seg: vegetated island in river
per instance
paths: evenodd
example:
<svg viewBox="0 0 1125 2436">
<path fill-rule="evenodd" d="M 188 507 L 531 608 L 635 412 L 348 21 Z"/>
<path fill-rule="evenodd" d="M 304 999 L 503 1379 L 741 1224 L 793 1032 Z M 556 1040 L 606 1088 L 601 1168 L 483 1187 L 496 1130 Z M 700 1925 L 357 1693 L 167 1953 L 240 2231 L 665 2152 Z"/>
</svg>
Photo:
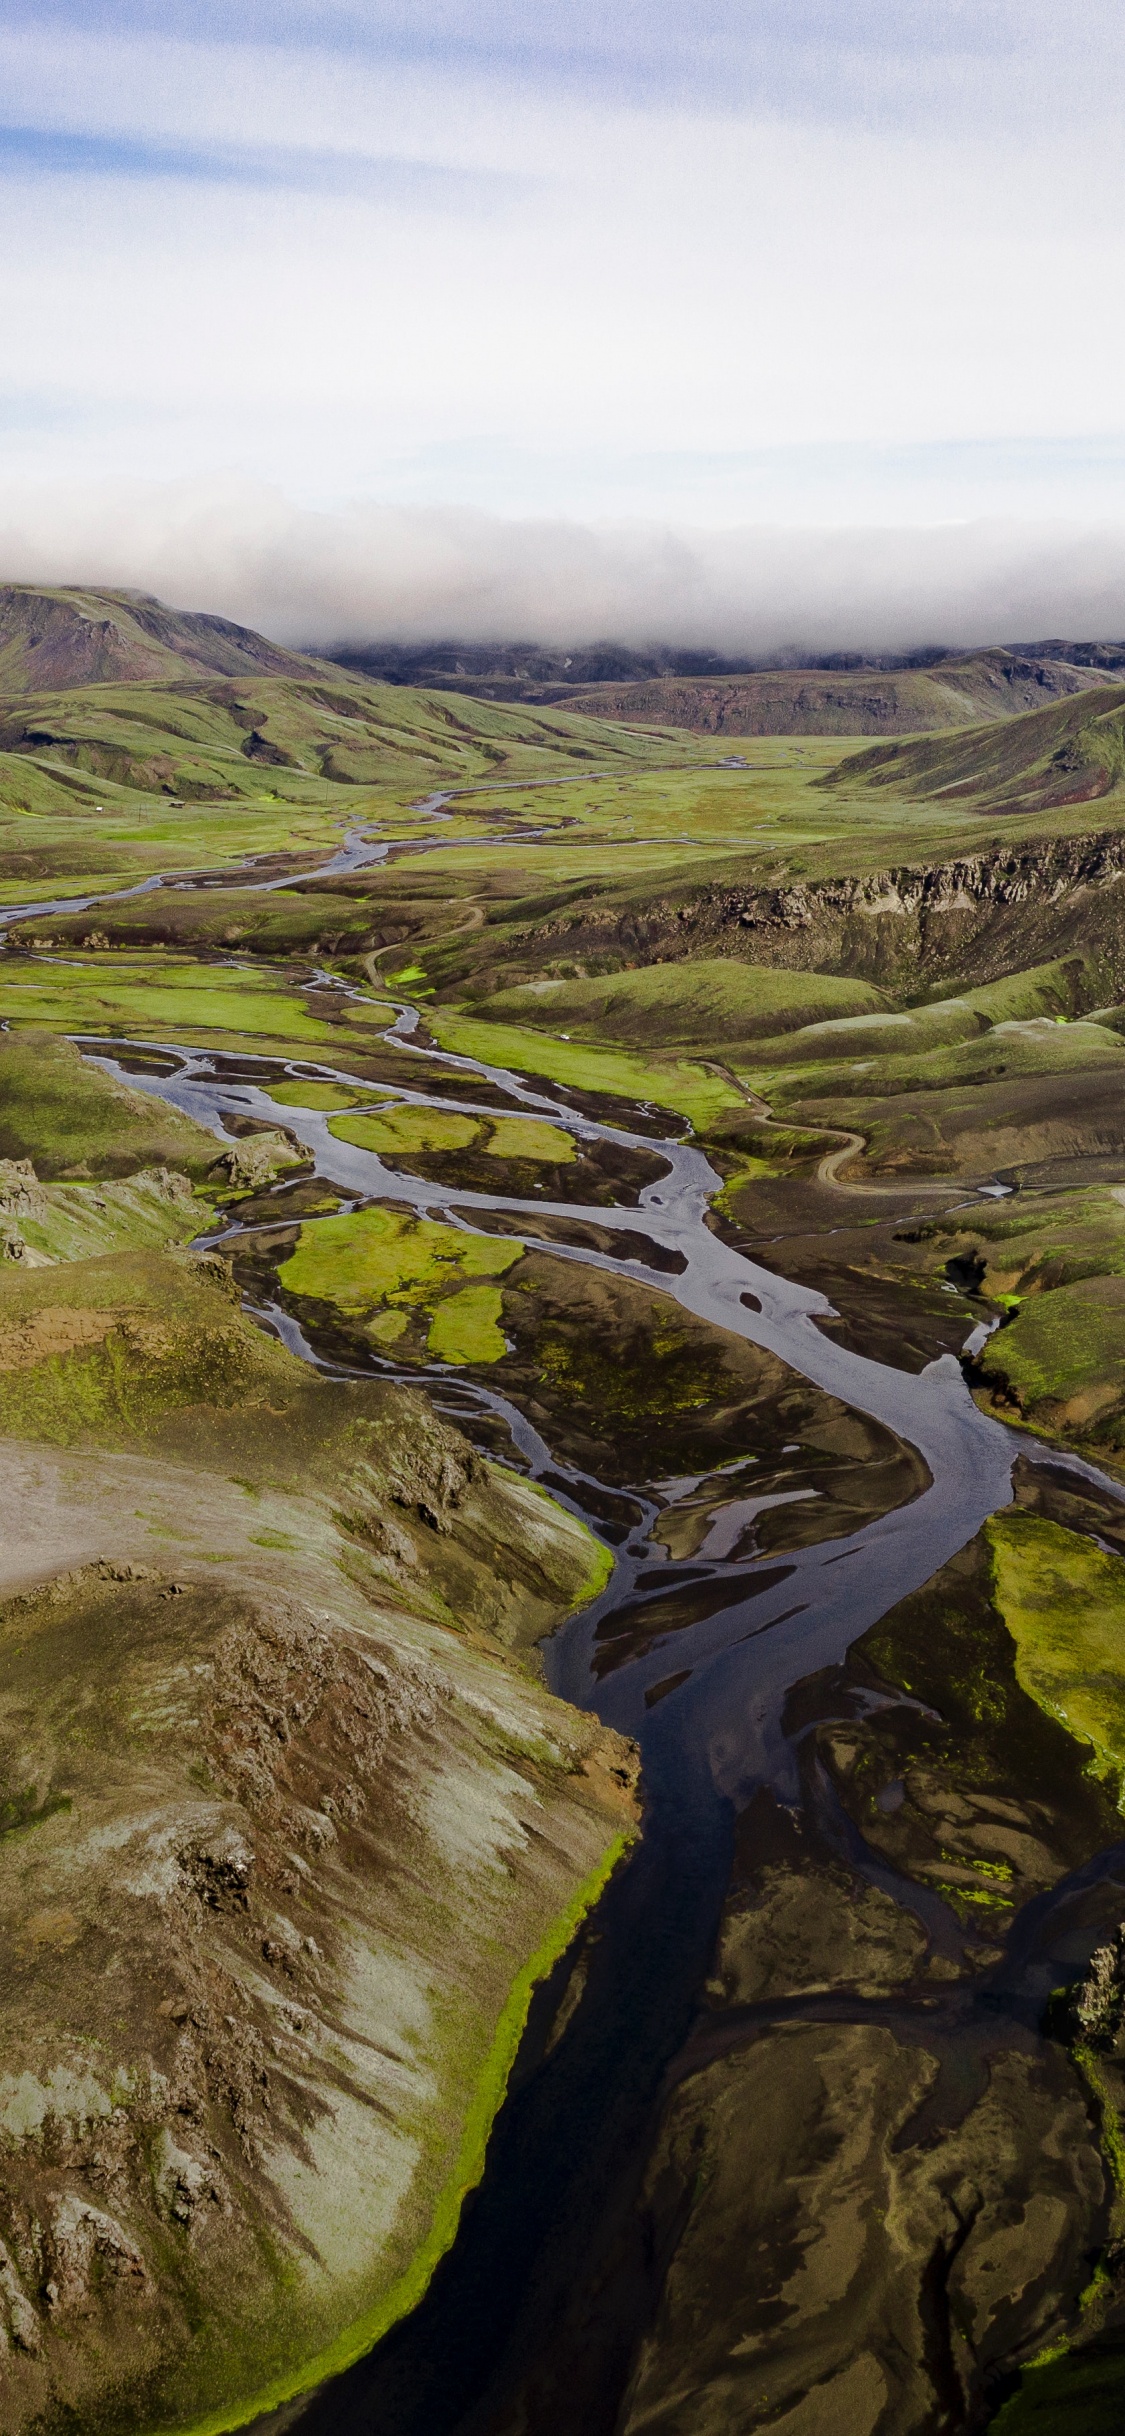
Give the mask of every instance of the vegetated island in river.
<svg viewBox="0 0 1125 2436">
<path fill-rule="evenodd" d="M 660 1770 L 718 1652 L 743 1667 L 726 1737 L 698 1734 L 731 1830 L 709 1964 L 651 2107 L 628 2206 L 589 2231 L 606 2340 L 555 2311 L 537 2370 L 496 2359 L 510 2424 L 718 2436 L 735 2427 L 838 2436 L 1109 2425 L 1121 2401 L 1124 1981 L 1116 1876 L 1125 1739 L 1125 691 L 1093 657 L 1051 645 L 1046 705 L 1026 711 L 1018 654 L 980 655 L 899 687 L 883 731 L 915 714 L 930 736 L 848 737 L 850 687 L 757 686 L 742 713 L 608 685 L 564 702 L 495 701 L 377 680 L 138 597 L 11 588 L 0 597 L 0 1354 L 4 1493 L 0 1925 L 5 1959 L 0 2117 L 0 2428 L 9 2436 L 231 2427 L 343 2369 L 418 2301 L 476 2180 L 530 2003 L 638 1830 L 637 1740 Z M 1015 1497 L 911 1589 L 812 1671 L 795 1646 L 767 1768 L 737 1739 L 802 1589 L 926 1502 L 930 1477 L 908 1429 L 879 1419 L 869 1365 L 916 1378 L 957 1356 L 982 1414 L 1011 1428 Z M 691 1133 L 713 1170 L 712 1239 L 747 1262 L 745 1306 L 722 1326 L 675 1299 L 684 1261 L 661 1217 L 670 1143 Z M 818 1342 L 840 1348 L 837 1393 L 796 1327 L 771 1351 L 770 1278 L 803 1288 Z M 586 1666 L 580 1707 L 551 1695 L 535 1645 L 561 1629 Z M 559 1993 L 558 2040 L 581 2038 L 585 1958 Z"/>
</svg>

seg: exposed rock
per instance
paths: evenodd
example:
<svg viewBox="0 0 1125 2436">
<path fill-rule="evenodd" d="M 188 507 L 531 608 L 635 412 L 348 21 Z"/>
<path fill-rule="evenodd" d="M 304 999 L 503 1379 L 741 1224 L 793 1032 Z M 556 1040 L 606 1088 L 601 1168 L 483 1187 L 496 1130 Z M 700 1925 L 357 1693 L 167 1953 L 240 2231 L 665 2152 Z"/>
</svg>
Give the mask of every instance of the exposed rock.
<svg viewBox="0 0 1125 2436">
<path fill-rule="evenodd" d="M 90 2204 L 80 2193 L 68 2193 L 56 2207 L 49 2235 L 49 2252 L 52 2268 L 44 2287 L 51 2315 L 86 2314 L 93 2305 L 95 2279 L 123 2283 L 139 2294 L 151 2287 L 151 2276 L 137 2244 L 115 2218 Z"/>
<path fill-rule="evenodd" d="M 1115 2046 L 1125 2025 L 1125 1926 L 1124 1922 L 1118 1929 L 1112 1941 L 1097 1948 L 1092 1955 L 1088 1975 L 1072 1990 L 1071 2005 L 1074 2021 L 1083 2038 L 1098 2046 L 1111 2048 Z"/>
<path fill-rule="evenodd" d="M 186 2227 L 192 2226 L 200 2208 L 209 2202 L 220 2208 L 228 2206 L 222 2179 L 211 2159 L 201 2159 L 178 2144 L 166 2124 L 159 2133 L 154 2151 L 153 2178 L 159 2208 L 166 2217 Z"/>
<path fill-rule="evenodd" d="M 189 1205 L 193 1198 L 192 1187 L 187 1177 L 182 1173 L 161 1166 L 140 1170 L 136 1175 L 124 1180 L 127 1185 L 144 1188 L 155 1193 L 162 1199 L 173 1205 Z"/>
<path fill-rule="evenodd" d="M 37 1178 L 31 1159 L 0 1159 L 0 1215 L 11 1216 L 42 1217 L 47 1207 L 46 1193 Z"/>
<path fill-rule="evenodd" d="M 281 1130 L 270 1129 L 244 1138 L 232 1144 L 216 1162 L 216 1168 L 225 1174 L 231 1186 L 238 1191 L 255 1191 L 274 1180 L 285 1168 L 307 1164 L 307 1153 L 296 1148 Z"/>
<path fill-rule="evenodd" d="M 247 1841 L 235 1826 L 228 1823 L 209 1836 L 201 1838 L 181 1852 L 180 1861 L 186 1875 L 203 1901 L 215 1909 L 234 1903 L 244 1908 L 254 1862 L 254 1855 Z"/>
<path fill-rule="evenodd" d="M 18 1225 L 12 1219 L 0 1219 L 0 1261 L 20 1262 L 26 1268 L 49 1267 L 53 1265 L 49 1256 L 30 1246 Z"/>
<path fill-rule="evenodd" d="M 573 899 L 524 933 L 532 969 L 565 945 L 569 954 L 602 955 L 611 950 L 643 964 L 723 954 L 805 971 L 844 973 L 913 991 L 946 975 L 985 982 L 1020 967 L 1073 954 L 1078 966 L 1092 955 L 1103 961 L 1102 1004 L 1117 1003 L 1125 988 L 1125 837 L 1113 831 L 1007 845 L 938 862 L 909 863 L 807 880 L 778 874 L 770 885 L 734 869 L 731 878 L 720 872 L 702 887 L 653 894 L 591 886 L 588 899 Z"/>
<path fill-rule="evenodd" d="M 0 2241 L 0 2328 L 21 2351 L 33 2356 L 40 2351 L 42 2337 L 39 2316 L 21 2285 L 8 2248 Z"/>
</svg>

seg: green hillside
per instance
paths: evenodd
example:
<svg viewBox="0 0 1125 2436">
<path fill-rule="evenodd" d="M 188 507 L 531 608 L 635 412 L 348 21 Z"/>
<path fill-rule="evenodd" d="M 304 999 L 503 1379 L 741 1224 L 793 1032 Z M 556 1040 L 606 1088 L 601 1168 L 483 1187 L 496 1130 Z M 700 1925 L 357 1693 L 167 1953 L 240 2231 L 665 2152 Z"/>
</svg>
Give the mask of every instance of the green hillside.
<svg viewBox="0 0 1125 2436">
<path fill-rule="evenodd" d="M 29 759 L 42 778 L 89 795 L 88 780 L 151 794 L 204 797 L 301 791 L 309 778 L 341 787 L 452 782 L 509 774 L 527 780 L 573 766 L 692 758 L 699 750 L 687 737 L 641 738 L 608 723 L 522 706 L 511 708 L 390 686 L 369 686 L 313 677 L 259 677 L 247 682 L 98 685 L 9 702 L 0 718 L 1 784 L 6 792 L 33 784 L 21 767 Z"/>
<path fill-rule="evenodd" d="M 650 965 L 601 978 L 546 980 L 495 993 L 482 1003 L 481 1011 L 491 1020 L 598 1036 L 624 1044 L 643 1043 L 656 1036 L 671 1044 L 719 1045 L 836 1017 L 864 1017 L 883 1006 L 882 993 L 865 984 L 830 976 L 799 974 L 722 959 Z"/>
<path fill-rule="evenodd" d="M 976 727 L 965 733 L 879 746 L 850 759 L 845 770 L 826 775 L 822 785 L 892 790 L 903 797 L 959 799 L 981 810 L 1031 812 L 1093 801 L 1115 792 L 1125 775 L 1125 688 L 1101 685 L 1067 701 L 1050 705 L 987 731 Z"/>
</svg>

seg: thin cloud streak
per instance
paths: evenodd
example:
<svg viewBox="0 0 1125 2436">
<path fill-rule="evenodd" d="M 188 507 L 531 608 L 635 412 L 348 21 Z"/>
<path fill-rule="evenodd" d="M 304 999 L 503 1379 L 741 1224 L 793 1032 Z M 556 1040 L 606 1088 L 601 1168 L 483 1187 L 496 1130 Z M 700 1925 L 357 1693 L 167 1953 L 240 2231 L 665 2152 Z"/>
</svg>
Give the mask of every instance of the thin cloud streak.
<svg viewBox="0 0 1125 2436">
<path fill-rule="evenodd" d="M 469 170 L 386 156 L 294 146 L 209 144 L 188 146 L 123 135 L 78 134 L 0 123 L 0 176 L 85 177 L 171 181 L 359 198 L 459 212 L 489 202 L 510 205 L 529 190 L 532 180 L 501 171 Z"/>
<path fill-rule="evenodd" d="M 220 483 L 132 486 L 0 498 L 0 579 L 11 581 L 115 585 L 149 590 L 180 607 L 220 612 L 290 642 L 319 647 L 376 640 L 425 640 L 663 643 L 766 656 L 775 651 L 895 650 L 1063 635 L 1082 640 L 1125 637 L 1125 528 L 990 521 L 925 529 L 784 530 L 763 525 L 716 533 L 650 524 L 597 526 L 559 519 L 511 520 L 456 508 L 399 508 L 366 501 L 333 515 L 298 507 L 276 490 L 231 480 Z"/>
</svg>

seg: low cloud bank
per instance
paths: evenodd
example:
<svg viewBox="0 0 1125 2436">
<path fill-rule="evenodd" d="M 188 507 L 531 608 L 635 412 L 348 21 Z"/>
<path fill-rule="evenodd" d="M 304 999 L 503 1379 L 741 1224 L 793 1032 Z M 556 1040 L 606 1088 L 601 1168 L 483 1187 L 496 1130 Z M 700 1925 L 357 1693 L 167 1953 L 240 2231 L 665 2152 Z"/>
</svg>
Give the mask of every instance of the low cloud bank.
<svg viewBox="0 0 1125 2436">
<path fill-rule="evenodd" d="M 887 651 L 1063 636 L 1082 641 L 1125 637 L 1125 528 L 992 521 L 924 529 L 672 529 L 650 524 L 596 526 L 561 520 L 508 520 L 467 509 L 386 506 L 364 501 L 332 513 L 304 508 L 264 485 L 224 480 L 0 495 L 0 580 L 136 587 L 180 607 L 218 612 L 294 645 L 524 640 L 562 647 L 607 639 L 640 647 L 655 643 L 764 657 L 776 652 Z"/>
</svg>

